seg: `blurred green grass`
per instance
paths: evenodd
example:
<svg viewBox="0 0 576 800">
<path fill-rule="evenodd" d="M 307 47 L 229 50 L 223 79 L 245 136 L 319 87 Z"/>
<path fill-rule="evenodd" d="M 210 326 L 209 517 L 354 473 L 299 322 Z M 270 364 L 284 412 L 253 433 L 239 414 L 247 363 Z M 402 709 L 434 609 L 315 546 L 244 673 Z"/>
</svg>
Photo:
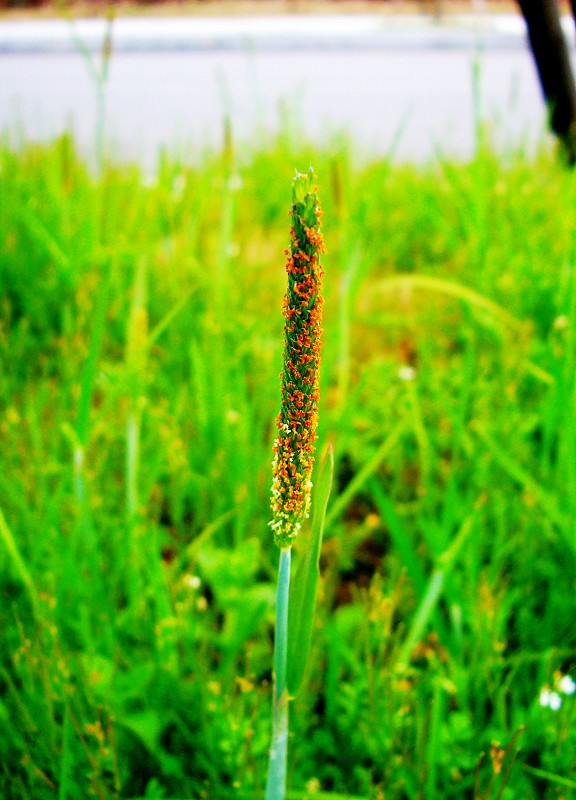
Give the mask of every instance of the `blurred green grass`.
<svg viewBox="0 0 576 800">
<path fill-rule="evenodd" d="M 539 703 L 541 690 L 576 672 L 576 561 L 575 285 L 576 177 L 547 154 L 495 153 L 483 145 L 468 164 L 442 160 L 416 167 L 383 160 L 360 164 L 346 142 L 310 148 L 283 134 L 267 146 L 207 153 L 193 166 L 163 155 L 153 179 L 133 166 L 106 165 L 100 176 L 90 171 L 67 135 L 48 145 L 0 146 L 0 720 L 0 794 L 7 800 L 103 798 L 257 798 L 263 795 L 270 727 L 270 673 L 276 552 L 268 529 L 273 427 L 278 405 L 289 194 L 294 169 L 315 163 L 325 213 L 326 265 L 325 345 L 322 369 L 321 444 L 334 443 L 336 472 L 322 557 L 321 595 L 308 679 L 292 711 L 290 797 L 455 800 L 574 798 L 576 697 L 564 694 L 558 711 Z"/>
</svg>

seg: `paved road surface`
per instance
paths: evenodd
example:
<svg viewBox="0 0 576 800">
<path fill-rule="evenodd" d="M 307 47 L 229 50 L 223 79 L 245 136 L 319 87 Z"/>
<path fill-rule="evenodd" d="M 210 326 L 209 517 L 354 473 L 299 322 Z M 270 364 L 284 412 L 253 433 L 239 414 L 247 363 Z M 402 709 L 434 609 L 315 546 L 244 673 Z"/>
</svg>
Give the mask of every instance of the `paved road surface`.
<svg viewBox="0 0 576 800">
<path fill-rule="evenodd" d="M 479 63 L 480 106 L 483 117 L 491 121 L 501 146 L 525 140 L 532 146 L 545 129 L 543 106 L 520 18 L 503 17 L 498 28 L 464 22 L 438 26 L 425 21 L 393 22 L 381 17 L 339 18 L 315 21 L 308 18 L 271 18 L 267 22 L 206 20 L 205 27 L 192 20 L 142 20 L 114 30 L 115 47 L 106 92 L 108 139 L 115 155 L 153 166 L 160 145 L 179 146 L 188 153 L 221 140 L 224 114 L 230 117 L 238 137 L 248 138 L 274 130 L 284 114 L 315 138 L 324 139 L 337 130 L 348 130 L 366 153 L 394 150 L 397 159 L 427 159 L 438 149 L 447 154 L 469 155 L 474 146 L 474 61 Z M 96 125 L 95 89 L 84 59 L 74 48 L 69 28 L 61 23 L 23 28 L 21 23 L 1 23 L 0 28 L 0 129 L 22 130 L 27 137 L 51 137 L 70 123 L 87 153 L 93 147 Z M 98 20 L 78 31 L 95 56 L 104 33 Z"/>
</svg>

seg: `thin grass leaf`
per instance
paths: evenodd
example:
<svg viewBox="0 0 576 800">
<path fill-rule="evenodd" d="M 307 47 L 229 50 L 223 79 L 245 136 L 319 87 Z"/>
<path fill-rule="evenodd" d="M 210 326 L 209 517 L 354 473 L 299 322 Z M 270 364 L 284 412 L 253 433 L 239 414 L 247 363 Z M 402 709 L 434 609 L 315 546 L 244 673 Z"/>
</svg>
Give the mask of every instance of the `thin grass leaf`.
<svg viewBox="0 0 576 800">
<path fill-rule="evenodd" d="M 151 330 L 147 338 L 146 347 L 149 351 L 151 348 L 161 336 L 171 323 L 185 307 L 194 293 L 196 292 L 196 289 L 192 289 L 183 296 L 179 302 L 175 304 L 159 323 Z"/>
<path fill-rule="evenodd" d="M 431 574 L 426 591 L 420 602 L 410 629 L 398 658 L 398 664 L 400 668 L 407 666 L 415 646 L 421 637 L 435 609 L 444 587 L 445 580 L 455 565 L 462 549 L 473 529 L 476 518 L 476 513 L 466 519 L 451 544 L 443 554 L 439 557 L 437 566 Z"/>
<path fill-rule="evenodd" d="M 486 312 L 494 319 L 506 327 L 516 331 L 521 331 L 525 329 L 525 323 L 513 316 L 498 304 L 466 286 L 444 279 L 421 274 L 403 274 L 387 278 L 379 282 L 378 289 L 386 293 L 392 288 L 418 288 L 446 295 L 463 301 L 472 307 Z"/>
<path fill-rule="evenodd" d="M 445 713 L 445 689 L 441 680 L 436 680 L 434 687 L 430 717 L 428 736 L 428 742 L 426 750 L 426 796 L 427 800 L 435 800 L 438 796 L 438 766 L 441 762 L 443 749 L 442 740 L 442 726 Z"/>
<path fill-rule="evenodd" d="M 382 462 L 394 448 L 408 424 L 402 420 L 391 432 L 371 458 L 358 472 L 350 482 L 342 493 L 335 500 L 326 519 L 326 526 L 329 527 L 335 522 L 353 498 L 362 488 L 366 482 L 376 471 Z"/>
<path fill-rule="evenodd" d="M 525 322 L 516 318 L 498 304 L 466 286 L 445 279 L 419 274 L 403 274 L 389 277 L 379 282 L 377 289 L 384 294 L 391 289 L 421 289 L 434 292 L 463 301 L 471 307 L 488 314 L 494 321 L 516 333 L 522 333 L 527 329 Z M 553 385 L 555 381 L 551 374 L 530 360 L 524 360 L 521 365 L 528 374 L 547 385 Z"/>
<path fill-rule="evenodd" d="M 553 495 L 545 490 L 531 475 L 498 444 L 493 436 L 487 431 L 483 425 L 476 423 L 474 427 L 474 431 L 492 454 L 497 462 L 511 478 L 530 494 L 553 523 L 563 531 L 568 530 L 568 520 L 560 510 Z"/>
<path fill-rule="evenodd" d="M 499 791 L 496 800 L 503 800 L 505 790 L 509 782 L 512 771 L 520 753 L 520 749 L 517 749 L 512 755 L 509 761 L 505 772 L 501 782 Z"/>
<path fill-rule="evenodd" d="M 378 510 L 386 526 L 394 547 L 398 553 L 405 568 L 417 591 L 423 594 L 426 582 L 426 578 L 421 559 L 418 555 L 412 537 L 397 512 L 393 502 L 389 498 L 378 479 L 373 478 L 368 484 L 369 491 L 374 498 Z"/>
<path fill-rule="evenodd" d="M 523 764 L 522 767 L 525 771 L 534 776 L 571 789 L 576 789 L 576 781 L 551 773 L 550 772 Z"/>
<path fill-rule="evenodd" d="M 41 220 L 29 207 L 22 206 L 17 209 L 17 214 L 38 247 L 39 252 L 43 251 L 47 253 L 57 266 L 61 268 L 63 274 L 67 274 L 71 268 L 70 259 L 54 235 L 44 224 Z"/>
<path fill-rule="evenodd" d="M 111 269 L 111 261 L 101 281 L 95 305 L 93 326 L 90 340 L 89 349 L 80 384 L 80 396 L 76 428 L 77 437 L 82 448 L 86 447 L 89 430 L 89 421 L 100 353 L 102 346 L 109 296 L 109 288 Z"/>
<path fill-rule="evenodd" d="M 215 520 L 204 528 L 183 551 L 183 555 L 187 559 L 194 559 L 199 551 L 214 534 L 232 520 L 239 510 L 239 506 L 235 506 L 222 514 Z"/>
<path fill-rule="evenodd" d="M 62 752 L 60 769 L 58 800 L 67 800 L 72 797 L 73 785 L 71 778 L 73 770 L 72 735 L 72 728 L 70 712 L 68 705 L 65 706 L 64 715 L 62 737 Z"/>
<path fill-rule="evenodd" d="M 33 608 L 36 610 L 38 605 L 38 597 L 35 585 L 31 575 L 20 552 L 15 539 L 6 521 L 2 511 L 0 508 L 0 540 L 4 545 L 5 549 L 9 556 L 16 572 L 25 587 L 27 591 Z"/>
<path fill-rule="evenodd" d="M 287 800 L 370 800 L 366 797 L 361 797 L 356 795 L 327 792 L 301 792 L 293 791 L 287 793 Z"/>
<path fill-rule="evenodd" d="M 310 651 L 313 623 L 317 596 L 319 573 L 319 561 L 326 516 L 326 511 L 333 479 L 334 464 L 333 449 L 330 445 L 321 462 L 317 487 L 315 495 L 311 537 L 293 580 L 288 639 L 288 660 L 287 685 L 290 696 L 295 697 L 302 683 Z"/>
</svg>

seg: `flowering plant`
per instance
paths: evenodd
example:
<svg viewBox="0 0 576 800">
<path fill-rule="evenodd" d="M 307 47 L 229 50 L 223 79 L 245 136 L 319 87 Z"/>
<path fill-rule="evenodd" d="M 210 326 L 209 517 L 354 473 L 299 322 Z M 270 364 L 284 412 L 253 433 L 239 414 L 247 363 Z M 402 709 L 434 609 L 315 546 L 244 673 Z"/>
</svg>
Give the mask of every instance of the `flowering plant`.
<svg viewBox="0 0 576 800">
<path fill-rule="evenodd" d="M 295 577 L 294 609 L 289 609 L 291 554 L 292 543 L 310 512 L 315 443 L 317 438 L 322 306 L 321 286 L 323 274 L 319 256 L 325 252 L 320 227 L 321 213 L 312 169 L 306 174 L 297 173 L 293 186 L 291 245 L 287 252 L 288 287 L 284 300 L 284 355 L 281 376 L 281 409 L 276 422 L 278 434 L 274 444 L 273 478 L 271 502 L 273 517 L 270 523 L 280 555 L 277 591 L 274 654 L 274 684 L 272 734 L 266 800 L 285 800 L 288 727 L 288 705 L 301 684 L 310 644 L 318 580 L 318 563 L 326 510 L 332 479 L 332 453 L 329 449 L 329 470 L 320 470 L 318 500 L 313 519 L 311 540 Z"/>
</svg>

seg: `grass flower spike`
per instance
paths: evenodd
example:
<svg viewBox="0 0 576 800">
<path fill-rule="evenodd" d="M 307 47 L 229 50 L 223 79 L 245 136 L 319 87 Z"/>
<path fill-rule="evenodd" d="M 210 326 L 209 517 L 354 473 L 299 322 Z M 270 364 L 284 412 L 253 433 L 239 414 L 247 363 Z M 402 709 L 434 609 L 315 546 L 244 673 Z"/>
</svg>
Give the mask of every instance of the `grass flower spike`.
<svg viewBox="0 0 576 800">
<path fill-rule="evenodd" d="M 305 174 L 297 173 L 293 185 L 291 247 L 286 251 L 288 282 L 283 313 L 285 319 L 283 365 L 281 376 L 281 409 L 276 422 L 278 433 L 274 446 L 273 477 L 271 505 L 273 513 L 271 524 L 280 553 L 277 589 L 274 646 L 274 679 L 272 729 L 266 800 L 285 800 L 289 704 L 288 673 L 292 660 L 289 656 L 289 616 L 291 545 L 310 509 L 315 442 L 318 417 L 320 342 L 323 299 L 321 293 L 323 271 L 319 260 L 324 247 L 320 229 L 320 210 L 312 168 Z M 308 601 L 314 592 L 308 591 L 306 597 Z M 313 578 L 313 569 L 305 574 Z M 296 600 L 304 600 L 301 594 Z"/>
<path fill-rule="evenodd" d="M 284 300 L 284 356 L 281 377 L 282 388 L 281 409 L 276 422 L 278 433 L 274 446 L 272 497 L 271 503 L 273 514 L 271 524 L 276 544 L 282 549 L 290 547 L 310 509 L 313 465 L 318 413 L 320 345 L 323 298 L 321 292 L 323 272 L 320 262 L 320 255 L 325 252 L 320 227 L 321 212 L 312 168 L 307 174 L 297 173 L 293 185 L 291 247 L 286 251 L 287 259 L 288 288 Z"/>
</svg>

